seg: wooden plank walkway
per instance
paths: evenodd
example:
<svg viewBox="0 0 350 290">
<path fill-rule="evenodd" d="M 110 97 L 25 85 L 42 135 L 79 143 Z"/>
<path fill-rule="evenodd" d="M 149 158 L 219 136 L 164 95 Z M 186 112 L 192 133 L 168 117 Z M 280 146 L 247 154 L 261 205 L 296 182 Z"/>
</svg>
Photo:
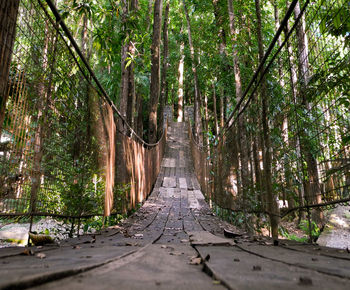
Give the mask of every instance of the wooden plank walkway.
<svg viewBox="0 0 350 290">
<path fill-rule="evenodd" d="M 23 249 L 0 249 L 0 289 L 24 289 L 28 288 L 45 289 L 235 289 L 350 289 L 350 254 L 344 251 L 290 242 L 280 242 L 280 246 L 275 246 L 267 239 L 252 239 L 243 233 L 232 239 L 224 238 L 224 228 L 236 232 L 235 228 L 214 216 L 205 201 L 193 172 L 185 123 L 171 123 L 168 132 L 168 141 L 161 170 L 152 193 L 141 209 L 123 223 L 113 228 L 109 228 L 94 236 L 88 235 L 64 241 L 58 246 L 32 247 L 33 255 L 23 255 Z"/>
</svg>

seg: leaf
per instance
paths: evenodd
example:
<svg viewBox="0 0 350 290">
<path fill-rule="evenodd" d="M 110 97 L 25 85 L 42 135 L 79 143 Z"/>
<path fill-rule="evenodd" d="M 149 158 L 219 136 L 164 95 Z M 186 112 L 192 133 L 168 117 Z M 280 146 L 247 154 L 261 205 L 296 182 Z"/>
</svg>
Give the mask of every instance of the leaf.
<svg viewBox="0 0 350 290">
<path fill-rule="evenodd" d="M 320 24 L 320 30 L 321 34 L 324 34 L 326 30 L 326 26 L 325 19 L 323 19 Z"/>
<path fill-rule="evenodd" d="M 29 249 L 25 249 L 21 254 L 22 255 L 33 256 L 34 255 L 34 251 Z"/>
<path fill-rule="evenodd" d="M 350 135 L 346 136 L 343 136 L 342 138 L 342 142 L 345 147 L 347 145 L 350 144 Z"/>
<path fill-rule="evenodd" d="M 37 258 L 42 259 L 46 258 L 46 254 L 42 253 L 38 253 L 36 256 Z"/>
<path fill-rule="evenodd" d="M 132 61 L 131 57 L 126 64 L 125 67 L 125 69 L 128 68 Z"/>
</svg>

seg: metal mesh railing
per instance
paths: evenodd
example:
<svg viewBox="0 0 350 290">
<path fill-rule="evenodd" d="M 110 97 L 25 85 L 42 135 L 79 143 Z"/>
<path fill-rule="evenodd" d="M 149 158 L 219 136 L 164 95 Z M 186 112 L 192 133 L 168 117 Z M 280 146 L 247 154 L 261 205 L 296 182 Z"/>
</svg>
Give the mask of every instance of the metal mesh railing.
<svg viewBox="0 0 350 290">
<path fill-rule="evenodd" d="M 248 84 L 242 97 L 235 107 L 220 135 L 218 145 L 212 149 L 207 170 L 198 170 L 199 175 L 205 172 L 206 176 L 199 176 L 200 180 L 208 179 L 214 186 L 206 187 L 207 194 L 219 207 L 233 211 L 241 211 L 248 214 L 267 213 L 273 219 L 297 212 L 302 216 L 307 212 L 313 220 L 319 223 L 322 219 L 322 208 L 350 202 L 350 140 L 349 136 L 350 120 L 350 80 L 349 76 L 350 60 L 350 9 L 349 2 L 336 0 L 328 1 L 293 1 L 258 69 L 251 80 L 242 80 L 243 84 Z M 202 154 L 194 154 L 196 165 L 204 163 Z M 192 150 L 196 152 L 205 151 L 204 147 L 196 146 L 193 142 Z M 299 4 L 301 9 L 297 11 Z"/>
<path fill-rule="evenodd" d="M 6 216 L 50 216 L 79 218 L 125 212 L 133 208 L 148 196 L 159 170 L 166 139 L 166 130 L 158 144 L 147 144 L 130 127 L 106 94 L 51 1 L 38 0 L 2 1 L 0 31 L 1 68 L 8 61 L 9 69 L 0 73 L 2 103 L 1 107 L 0 182 L 0 216 Z M 135 183 L 142 178 L 142 186 Z"/>
</svg>

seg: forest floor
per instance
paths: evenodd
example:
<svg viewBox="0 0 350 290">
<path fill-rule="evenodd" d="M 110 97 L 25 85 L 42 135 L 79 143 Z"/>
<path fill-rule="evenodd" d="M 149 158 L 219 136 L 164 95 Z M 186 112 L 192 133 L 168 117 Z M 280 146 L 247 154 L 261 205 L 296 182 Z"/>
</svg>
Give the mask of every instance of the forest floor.
<svg viewBox="0 0 350 290">
<path fill-rule="evenodd" d="M 283 240 L 276 246 L 269 238 L 251 237 L 215 216 L 205 201 L 193 170 L 185 124 L 181 123 L 171 123 L 169 127 L 167 145 L 160 173 L 150 197 L 139 210 L 119 225 L 105 229 L 98 233 L 65 240 L 58 245 L 0 249 L 0 289 L 109 289 L 113 288 L 126 289 L 301 289 L 350 289 L 350 256 L 346 251 Z"/>
<path fill-rule="evenodd" d="M 327 212 L 326 215 L 327 222 L 325 227 L 323 231 L 317 241 L 318 244 L 324 246 L 337 248 L 342 249 L 350 249 L 350 206 L 337 206 L 336 208 Z"/>
<path fill-rule="evenodd" d="M 12 220 L 8 220 L 4 220 L 0 221 L 0 248 L 18 246 L 22 247 L 27 245 L 28 239 L 28 234 L 30 223 L 28 222 L 15 222 Z M 62 221 L 58 221 L 50 217 L 46 217 L 33 223 L 32 231 L 35 232 L 44 234 L 49 233 L 56 241 L 62 240 L 67 238 L 70 231 L 70 225 L 66 224 Z"/>
</svg>

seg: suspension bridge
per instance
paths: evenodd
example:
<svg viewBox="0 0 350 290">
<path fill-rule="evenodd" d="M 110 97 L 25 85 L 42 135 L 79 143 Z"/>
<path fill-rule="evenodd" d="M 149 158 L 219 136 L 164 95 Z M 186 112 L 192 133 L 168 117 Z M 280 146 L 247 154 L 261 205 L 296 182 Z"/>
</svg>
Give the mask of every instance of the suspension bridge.
<svg viewBox="0 0 350 290">
<path fill-rule="evenodd" d="M 120 112 L 99 80 L 52 1 L 44 0 L 1 1 L 0 20 L 0 92 L 1 96 L 0 127 L 1 138 L 0 151 L 0 217 L 4 219 L 25 218 L 29 221 L 31 231 L 36 218 L 51 217 L 66 221 L 70 228 L 67 239 L 51 244 L 35 245 L 24 248 L 0 248 L 0 289 L 54 288 L 89 289 L 119 287 L 123 289 L 305 289 L 348 289 L 350 284 L 350 258 L 348 250 L 326 248 L 313 243 L 312 221 L 322 221 L 322 210 L 349 203 L 349 115 L 345 90 L 349 87 L 349 53 L 347 25 L 350 15 L 343 14 L 331 3 L 305 1 L 300 12 L 295 12 L 297 1 L 292 2 L 260 64 L 235 107 L 230 108 L 230 113 L 214 138 L 200 138 L 193 133 L 191 108 L 185 110 L 185 122 L 174 122 L 172 106 L 167 107 L 158 142 L 151 145 L 143 139 L 143 132 Z M 278 239 L 279 219 L 289 215 L 298 215 L 309 222 L 309 244 Z M 277 78 L 278 88 L 269 88 L 269 119 L 259 120 L 254 116 L 267 114 L 263 99 L 257 96 L 269 77 Z M 91 234 L 82 224 L 99 216 L 107 226 L 111 218 L 129 217 L 114 225 Z M 255 222 L 254 216 L 263 217 L 271 229 L 271 237 L 251 234 L 249 226 Z M 309 23 L 303 34 L 315 37 L 308 47 L 292 46 L 294 37 L 301 32 L 303 16 Z M 232 220 L 239 217 L 246 230 L 239 229 L 222 219 Z M 317 15 L 321 20 L 318 26 L 313 22 Z M 330 22 L 337 14 L 340 20 L 336 23 Z M 279 207 L 277 197 L 284 206 Z"/>
</svg>

